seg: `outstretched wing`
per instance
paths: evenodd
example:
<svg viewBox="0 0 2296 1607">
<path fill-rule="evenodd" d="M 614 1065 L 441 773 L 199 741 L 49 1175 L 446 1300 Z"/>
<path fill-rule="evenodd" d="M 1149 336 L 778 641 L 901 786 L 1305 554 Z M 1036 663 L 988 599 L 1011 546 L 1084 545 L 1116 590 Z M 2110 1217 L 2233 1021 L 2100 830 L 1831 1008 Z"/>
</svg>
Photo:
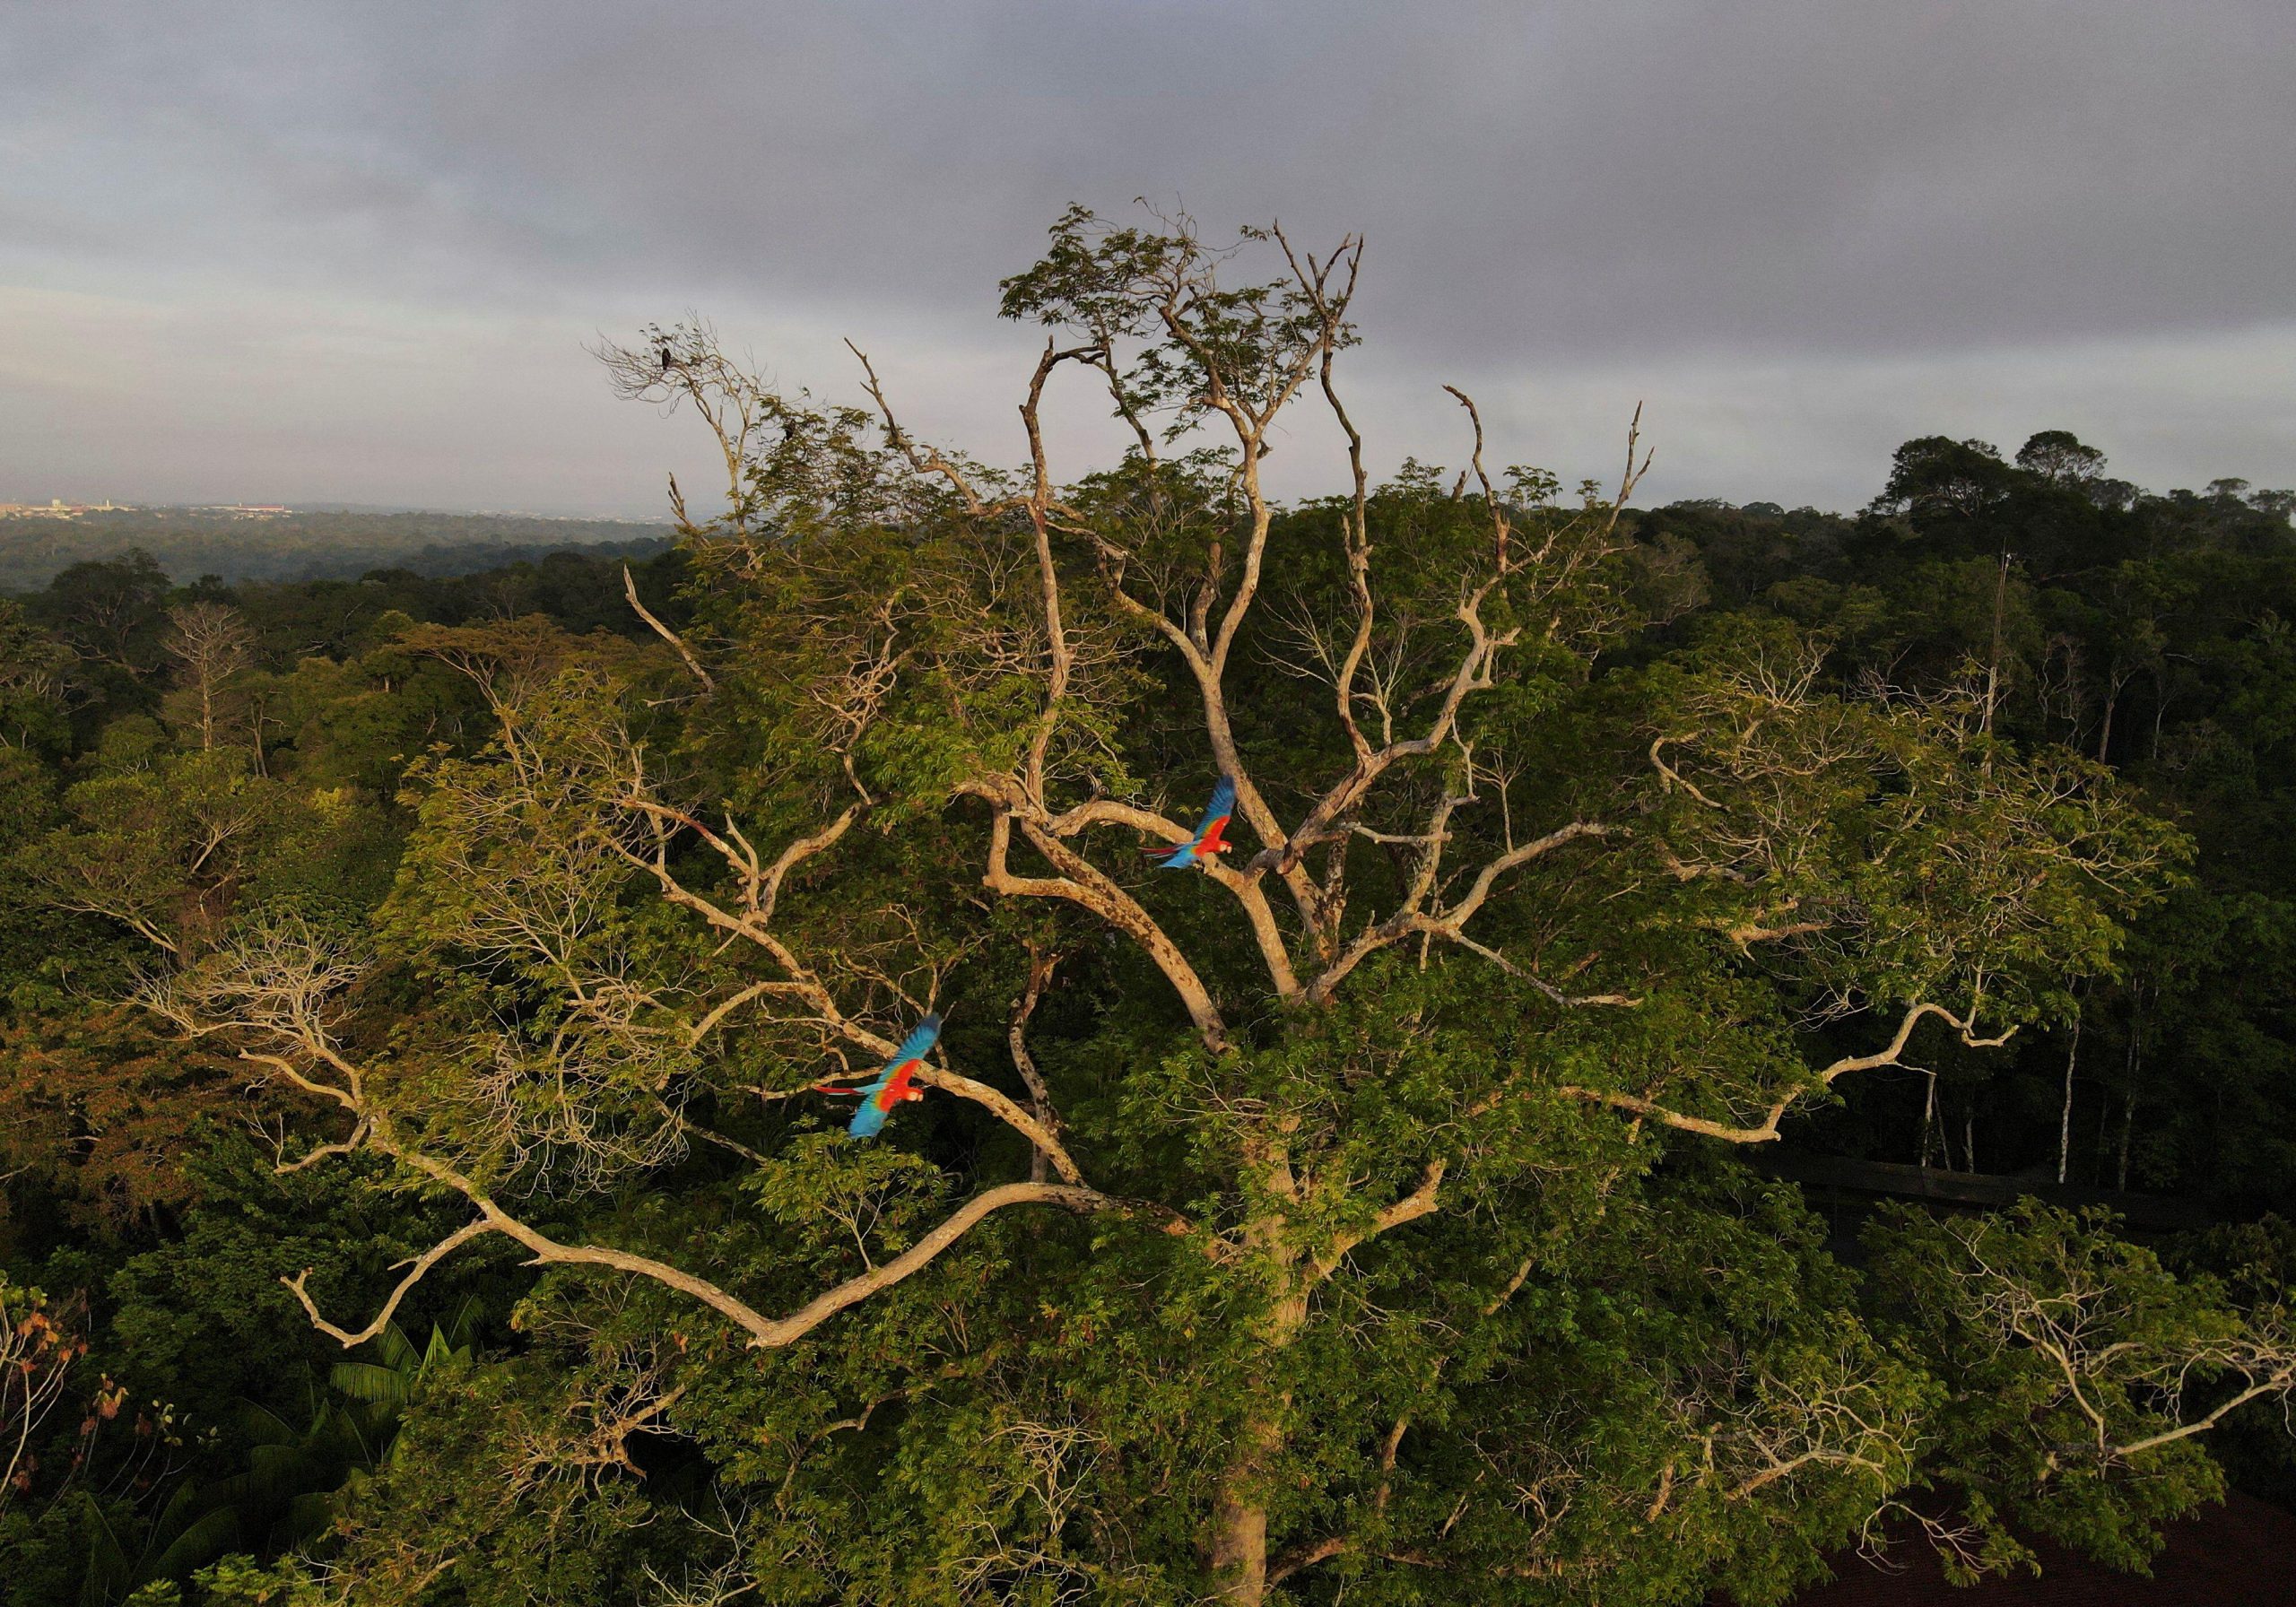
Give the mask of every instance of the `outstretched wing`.
<svg viewBox="0 0 2296 1607">
<path fill-rule="evenodd" d="M 942 1029 L 942 1017 L 937 1013 L 927 1013 L 900 1046 L 885 1067 L 885 1077 L 905 1063 L 923 1060 L 935 1044 Z M 885 1078 L 881 1076 L 878 1086 L 883 1086 Z"/>
<path fill-rule="evenodd" d="M 849 1137 L 863 1139 L 874 1136 L 885 1125 L 892 1105 L 899 1102 L 898 1096 L 890 1099 L 884 1097 L 898 1078 L 905 1092 L 909 1079 L 902 1075 L 903 1070 L 919 1064 L 936 1042 L 943 1024 L 939 1013 L 927 1013 L 901 1044 L 874 1081 L 859 1091 L 863 1097 L 848 1127 Z"/>
<path fill-rule="evenodd" d="M 1222 775 L 1215 785 L 1206 813 L 1196 832 L 1194 841 L 1202 843 L 1220 830 L 1232 816 L 1236 800 L 1236 786 L 1232 777 Z"/>
<path fill-rule="evenodd" d="M 1167 869 L 1187 869 L 1201 863 L 1200 854 L 1207 849 L 1213 854 L 1222 851 L 1224 830 L 1232 815 L 1236 795 L 1234 778 L 1222 775 L 1215 785 L 1205 815 L 1189 840 L 1177 846 L 1147 850 L 1149 856 L 1157 859 Z"/>
</svg>

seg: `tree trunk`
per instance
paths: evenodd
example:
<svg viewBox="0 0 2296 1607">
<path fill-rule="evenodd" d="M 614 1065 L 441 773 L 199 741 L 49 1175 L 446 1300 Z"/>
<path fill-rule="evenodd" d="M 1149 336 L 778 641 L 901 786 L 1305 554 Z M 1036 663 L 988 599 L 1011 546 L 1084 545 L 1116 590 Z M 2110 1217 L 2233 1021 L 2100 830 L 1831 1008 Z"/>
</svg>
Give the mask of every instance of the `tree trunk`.
<svg viewBox="0 0 2296 1607">
<path fill-rule="evenodd" d="M 1928 1168 L 1930 1134 L 1936 1110 L 1936 1076 L 1934 1072 L 1926 1073 L 1926 1094 L 1921 1119 L 1916 1166 L 1925 1168 Z"/>
<path fill-rule="evenodd" d="M 2077 1007 L 2065 1070 L 2061 1111 L 2059 1151 L 2056 1180 L 2062 1186 L 2067 1181 L 2074 1076 L 2082 1023 L 2082 1015 Z"/>
<path fill-rule="evenodd" d="M 1245 1607 L 1259 1607 L 1267 1591 L 1268 1517 L 1261 1481 L 1283 1444 L 1282 1420 L 1291 1403 L 1290 1391 L 1278 1391 L 1262 1410 L 1248 1416 L 1233 1446 L 1230 1464 L 1215 1503 L 1206 1548 L 1207 1560 L 1214 1576 L 1218 1600 Z M 1288 1348 L 1305 1323 L 1307 1295 L 1295 1282 L 1293 1290 L 1277 1302 L 1267 1318 L 1266 1339 L 1274 1352 Z M 1301 1275 L 1289 1255 L 1282 1257 L 1283 1274 L 1291 1281 Z"/>
<path fill-rule="evenodd" d="M 1267 1589 L 1268 1523 L 1264 1481 L 1283 1442 L 1283 1421 L 1292 1400 L 1288 1391 L 1270 1388 L 1246 1415 L 1235 1438 L 1214 1503 L 1205 1550 L 1218 1600 L 1245 1607 L 1259 1607 Z M 1268 1267 L 1274 1280 L 1274 1297 L 1260 1327 L 1271 1367 L 1275 1368 L 1305 1325 L 1311 1279 L 1296 1247 L 1287 1241 L 1287 1220 L 1279 1207 L 1248 1224 L 1242 1236 L 1248 1251 Z M 1288 1200 L 1298 1198 L 1288 1142 L 1297 1120 L 1278 1120 L 1273 1130 L 1247 1141 L 1244 1161 L 1267 1195 Z"/>
<path fill-rule="evenodd" d="M 1256 1486 L 1264 1462 L 1280 1446 L 1280 1430 L 1271 1418 L 1252 1420 L 1239 1440 L 1235 1456 L 1214 1507 L 1207 1552 L 1220 1601 L 1256 1607 L 1265 1599 L 1267 1580 L 1267 1515 L 1265 1501 Z"/>
<path fill-rule="evenodd" d="M 2000 555 L 1987 663 L 1984 710 L 1979 729 L 1989 734 L 1992 728 L 1999 691 L 2006 586 L 2013 554 L 2005 549 Z"/>
<path fill-rule="evenodd" d="M 2109 680 L 2108 693 L 2104 703 L 2100 733 L 2096 755 L 2099 763 L 2109 762 L 2109 753 L 2117 704 L 2126 678 L 2119 674 L 2116 664 L 2116 672 Z"/>
<path fill-rule="evenodd" d="M 2132 1012 L 2126 1058 L 2123 1108 L 2123 1132 L 2119 1147 L 2116 1187 L 2125 1192 L 2127 1185 L 2138 1073 L 2141 1064 L 2142 986 L 2132 989 Z"/>
<path fill-rule="evenodd" d="M 2118 1155 L 2116 1187 L 2123 1192 L 2127 1189 L 2135 1090 L 2132 1081 L 2125 1094 L 2123 1113 L 2124 1124 Z"/>
</svg>

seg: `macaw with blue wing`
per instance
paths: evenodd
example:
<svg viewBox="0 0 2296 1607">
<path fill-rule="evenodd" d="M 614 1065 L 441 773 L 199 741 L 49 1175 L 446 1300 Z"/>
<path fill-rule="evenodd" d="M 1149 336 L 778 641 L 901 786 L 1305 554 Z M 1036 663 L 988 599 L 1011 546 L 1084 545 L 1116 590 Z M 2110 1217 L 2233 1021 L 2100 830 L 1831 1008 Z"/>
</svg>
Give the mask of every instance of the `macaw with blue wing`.
<svg viewBox="0 0 2296 1607">
<path fill-rule="evenodd" d="M 944 1023 L 939 1013 L 927 1013 L 904 1040 L 874 1081 L 857 1089 L 820 1083 L 815 1090 L 836 1095 L 859 1095 L 861 1101 L 848 1126 L 848 1137 L 858 1140 L 874 1137 L 882 1130 L 895 1107 L 903 1102 L 923 1099 L 923 1090 L 913 1086 L 915 1074 L 936 1042 Z"/>
<path fill-rule="evenodd" d="M 1234 777 L 1222 775 L 1215 785 L 1205 815 L 1191 838 L 1175 848 L 1150 850 L 1150 856 L 1158 858 L 1162 868 L 1182 870 L 1215 862 L 1213 856 L 1229 851 L 1234 846 L 1224 841 L 1224 833 L 1232 817 L 1237 796 Z"/>
</svg>

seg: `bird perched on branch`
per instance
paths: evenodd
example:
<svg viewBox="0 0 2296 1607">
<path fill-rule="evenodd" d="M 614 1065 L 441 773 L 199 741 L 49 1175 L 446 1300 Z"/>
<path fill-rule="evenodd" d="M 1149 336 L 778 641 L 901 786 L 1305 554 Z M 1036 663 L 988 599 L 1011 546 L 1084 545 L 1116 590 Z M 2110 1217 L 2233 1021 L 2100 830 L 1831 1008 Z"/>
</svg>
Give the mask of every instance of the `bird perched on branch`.
<svg viewBox="0 0 2296 1607">
<path fill-rule="evenodd" d="M 1151 856 L 1158 858 L 1163 868 L 1182 870 L 1213 862 L 1213 856 L 1230 850 L 1232 846 L 1223 840 L 1224 832 L 1231 818 L 1236 800 L 1236 786 L 1233 777 L 1222 775 L 1215 785 L 1205 816 L 1189 840 L 1174 848 L 1148 850 Z"/>
<path fill-rule="evenodd" d="M 849 1138 L 870 1139 L 882 1130 L 894 1108 L 900 1103 L 923 1099 L 923 1090 L 913 1086 L 914 1075 L 936 1042 L 944 1021 L 938 1013 L 927 1013 L 904 1040 L 874 1081 L 857 1088 L 819 1083 L 814 1090 L 835 1095 L 859 1095 L 861 1101 L 848 1126 Z"/>
</svg>

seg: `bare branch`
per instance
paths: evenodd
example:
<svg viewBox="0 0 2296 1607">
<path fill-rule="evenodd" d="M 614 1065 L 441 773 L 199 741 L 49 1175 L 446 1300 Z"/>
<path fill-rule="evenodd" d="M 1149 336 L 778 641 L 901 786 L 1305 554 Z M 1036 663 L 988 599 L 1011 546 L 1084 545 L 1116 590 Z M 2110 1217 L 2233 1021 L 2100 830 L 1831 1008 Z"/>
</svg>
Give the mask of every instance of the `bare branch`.
<svg viewBox="0 0 2296 1607">
<path fill-rule="evenodd" d="M 1311 1001 L 1326 1000 L 1349 973 L 1377 951 L 1422 934 L 1464 943 L 1464 927 L 1483 907 L 1500 877 L 1575 840 L 1610 838 L 1621 829 L 1579 820 L 1500 854 L 1480 868 L 1465 896 L 1439 915 L 1426 914 L 1422 908 L 1431 889 L 1450 809 L 1464 800 L 1449 797 L 1439 809 L 1427 833 L 1417 872 L 1399 909 L 1385 920 L 1365 929 L 1306 988 L 1305 996 Z M 1478 944 L 1465 943 L 1491 959 L 1498 956 Z M 1615 996 L 1601 996 L 1600 1003 L 1625 1002 Z"/>
<path fill-rule="evenodd" d="M 1287 948 L 1266 894 L 1257 878 L 1237 872 L 1213 859 L 1199 863 L 1204 873 L 1235 897 L 1242 907 L 1272 983 L 1280 997 L 1292 997 L 1300 986 Z M 1060 838 L 1072 838 L 1095 824 L 1124 825 L 1175 846 L 1191 840 L 1193 830 L 1155 812 L 1112 799 L 1096 798 L 1040 822 L 1043 828 Z"/>
<path fill-rule="evenodd" d="M 1329 1246 L 1313 1259 L 1311 1281 L 1319 1282 L 1329 1277 L 1347 1255 L 1359 1246 L 1394 1229 L 1434 1213 L 1439 1208 L 1439 1187 L 1448 1170 L 1448 1161 L 1439 1158 L 1428 1163 L 1420 1184 L 1412 1191 L 1384 1208 L 1362 1229 L 1336 1235 Z"/>
<path fill-rule="evenodd" d="M 1126 1203 L 1090 1189 L 1046 1184 L 1015 1183 L 985 1190 L 922 1237 L 903 1254 L 826 1291 L 786 1318 L 770 1318 L 712 1283 L 652 1258 L 601 1247 L 561 1244 L 512 1219 L 485 1200 L 479 1201 L 494 1229 L 507 1234 L 528 1249 L 536 1264 L 600 1266 L 648 1278 L 708 1305 L 749 1334 L 751 1349 L 776 1349 L 792 1343 L 843 1310 L 920 1272 L 987 1216 L 1013 1204 L 1045 1203 L 1076 1211 L 1126 1210 Z"/>
<path fill-rule="evenodd" d="M 900 427 L 868 355 L 848 339 L 843 343 L 862 364 L 865 373 L 864 388 L 877 405 L 885 426 L 887 443 L 905 456 L 919 472 L 937 475 L 948 482 L 961 499 L 968 512 L 978 515 L 991 510 L 993 505 L 983 499 L 968 476 L 937 450 L 918 442 Z"/>
<path fill-rule="evenodd" d="M 1553 1003 L 1570 1008 L 1609 1006 L 1625 1008 L 1639 1007 L 1644 1001 L 1639 996 L 1616 994 L 1570 995 L 1535 974 L 1524 969 L 1498 951 L 1470 938 L 1462 933 L 1445 930 L 1438 934 L 1497 965 L 1508 975 L 1530 985 Z"/>
<path fill-rule="evenodd" d="M 1997 1047 L 2015 1034 L 2013 1026 L 1991 1038 L 1978 1037 L 1973 1016 L 1961 1017 L 1939 1003 L 1921 1003 L 1908 1009 L 1891 1041 L 1882 1050 L 1867 1055 L 1841 1057 L 1816 1073 L 1813 1086 L 1797 1089 L 1770 1104 L 1760 1125 L 1748 1126 L 1684 1114 L 1635 1095 L 1562 1084 L 1553 1090 L 1562 1096 L 1610 1106 L 1673 1128 L 1735 1143 L 1751 1144 L 1770 1142 L 1781 1137 L 1778 1123 L 1796 1100 L 1848 1073 L 1899 1064 L 1915 1029 L 1924 1020 L 1934 1015 L 1953 1028 L 1965 1046 L 1975 1048 Z"/>
<path fill-rule="evenodd" d="M 412 1268 L 391 1292 L 373 1319 L 366 1326 L 354 1332 L 344 1329 L 324 1318 L 309 1293 L 306 1286 L 312 1269 L 307 1268 L 291 1278 L 283 1276 L 280 1281 L 293 1293 L 315 1327 L 350 1349 L 377 1337 L 385 1332 L 402 1300 L 439 1263 L 472 1239 L 500 1230 L 495 1222 L 483 1214 L 405 1264 Z"/>
<path fill-rule="evenodd" d="M 1049 1090 L 1029 1048 L 1026 1037 L 1027 1027 L 1061 957 L 1045 953 L 1031 943 L 1029 952 L 1029 969 L 1023 993 L 1014 1003 L 1008 1028 L 1008 1045 L 1014 1066 L 1029 1091 L 1038 1124 L 1050 1133 L 1057 1128 Z M 1031 1151 L 1031 1182 L 1043 1182 L 1048 1157 L 1040 1146 Z"/>
<path fill-rule="evenodd" d="M 639 597 L 631 569 L 626 563 L 623 567 L 626 595 L 632 608 L 655 633 L 676 651 L 686 666 L 707 691 L 716 691 L 714 680 L 680 637 L 672 630 L 644 605 Z"/>
<path fill-rule="evenodd" d="M 283 1281 L 301 1302 L 315 1325 L 349 1347 L 379 1334 L 405 1295 L 433 1266 L 460 1246 L 488 1233 L 501 1233 L 527 1250 L 534 1264 L 600 1267 L 648 1279 L 706 1305 L 748 1334 L 751 1348 L 777 1349 L 793 1342 L 839 1312 L 919 1272 L 993 1212 L 1020 1203 L 1044 1203 L 1077 1211 L 1132 1210 L 1133 1206 L 1085 1187 L 1020 1182 L 991 1188 L 975 1196 L 898 1256 L 831 1289 L 786 1318 L 771 1318 L 711 1281 L 654 1258 L 606 1247 L 562 1243 L 509 1214 L 474 1183 L 453 1168 L 404 1144 L 379 1116 L 371 1122 L 372 1147 L 464 1195 L 480 1212 L 479 1218 L 420 1256 L 370 1325 L 354 1333 L 331 1324 L 317 1311 L 304 1288 L 309 1271 Z"/>
<path fill-rule="evenodd" d="M 2130 1458 L 2158 1447 L 2211 1430 L 2233 1412 L 2258 1399 L 2286 1396 L 2296 1393 L 2296 1357 L 2290 1357 L 2264 1377 L 2253 1383 L 2198 1419 L 2170 1429 L 2111 1447 L 2113 1457 Z"/>
<path fill-rule="evenodd" d="M 1509 545 L 1511 526 L 1485 470 L 1483 459 L 1484 439 L 1479 411 L 1471 397 L 1458 387 L 1447 384 L 1442 388 L 1458 401 L 1468 413 L 1473 430 L 1472 470 L 1482 490 L 1489 517 L 1493 524 L 1495 570 L 1503 575 L 1510 567 Z"/>
<path fill-rule="evenodd" d="M 1004 896 L 1059 899 L 1083 907 L 1134 940 L 1152 960 L 1179 995 L 1199 1035 L 1214 1049 L 1226 1047 L 1227 1029 L 1206 987 L 1182 950 L 1128 893 L 1072 849 L 1036 817 L 1015 814 L 1013 805 L 1020 802 L 992 780 L 967 783 L 960 791 L 988 800 L 995 811 L 984 886 Z M 1008 864 L 1013 826 L 1017 817 L 1024 837 L 1061 874 L 1051 878 L 1023 877 L 1012 872 Z"/>
</svg>

